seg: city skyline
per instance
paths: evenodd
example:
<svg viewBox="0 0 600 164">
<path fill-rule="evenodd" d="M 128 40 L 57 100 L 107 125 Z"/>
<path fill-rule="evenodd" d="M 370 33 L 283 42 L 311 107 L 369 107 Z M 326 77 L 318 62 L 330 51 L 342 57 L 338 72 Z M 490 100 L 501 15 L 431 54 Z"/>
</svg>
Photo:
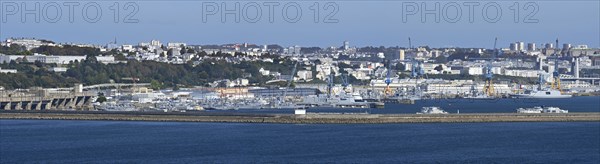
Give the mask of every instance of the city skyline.
<svg viewBox="0 0 600 164">
<path fill-rule="evenodd" d="M 288 45 L 282 45 L 277 43 L 267 44 L 260 44 L 244 42 L 239 42 L 216 44 L 204 43 L 206 44 L 191 44 L 184 42 L 164 42 L 159 39 L 155 39 L 144 41 L 140 41 L 136 43 L 119 43 L 117 38 L 114 38 L 113 41 L 108 42 L 104 45 L 87 43 L 82 41 L 78 42 L 56 42 L 55 40 L 48 38 L 24 37 L 11 37 L 7 38 L 3 38 L 2 42 L 13 39 L 21 39 L 44 40 L 55 42 L 56 44 L 71 45 L 89 45 L 98 47 L 117 46 L 141 46 L 148 44 L 152 42 L 157 41 L 162 45 L 173 44 L 184 44 L 188 46 L 198 46 L 215 45 L 219 46 L 230 45 L 252 45 L 262 47 L 268 45 L 278 45 L 284 47 L 282 48 L 293 47 L 307 48 L 314 47 L 324 48 L 335 47 L 344 49 L 351 48 L 378 47 L 374 45 L 369 45 L 359 46 L 351 45 L 351 42 L 346 40 L 337 45 L 323 46 L 310 46 Z M 559 42 L 559 45 L 555 45 L 555 42 L 545 42 L 541 43 L 517 41 L 509 42 L 505 45 L 497 45 L 495 49 L 505 49 L 513 51 L 517 50 L 522 51 L 528 51 L 544 49 L 554 49 L 558 48 L 562 49 L 566 48 L 564 46 L 568 45 L 568 48 L 583 49 L 594 49 L 597 47 L 592 47 L 587 44 L 575 44 L 567 42 Z M 459 48 L 473 48 L 494 49 L 490 47 L 433 47 L 426 44 L 420 45 L 414 45 L 413 43 L 412 47 L 399 45 L 395 46 L 383 46 L 387 48 L 392 48 L 397 47 L 401 49 L 405 49 L 421 47 L 427 47 L 436 49 Z"/>
</svg>

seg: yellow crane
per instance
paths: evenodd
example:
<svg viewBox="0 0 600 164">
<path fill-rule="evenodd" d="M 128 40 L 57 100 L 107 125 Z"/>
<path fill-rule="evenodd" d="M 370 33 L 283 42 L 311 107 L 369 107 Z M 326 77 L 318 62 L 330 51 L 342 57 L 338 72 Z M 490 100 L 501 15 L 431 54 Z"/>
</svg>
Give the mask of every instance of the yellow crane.
<svg viewBox="0 0 600 164">
<path fill-rule="evenodd" d="M 495 96 L 495 92 L 493 82 L 492 62 L 493 62 L 497 54 L 496 43 L 497 45 L 497 38 L 495 38 L 494 45 L 494 51 L 492 57 L 488 62 L 484 70 L 485 80 L 484 88 L 483 89 L 484 93 L 488 96 Z"/>
</svg>

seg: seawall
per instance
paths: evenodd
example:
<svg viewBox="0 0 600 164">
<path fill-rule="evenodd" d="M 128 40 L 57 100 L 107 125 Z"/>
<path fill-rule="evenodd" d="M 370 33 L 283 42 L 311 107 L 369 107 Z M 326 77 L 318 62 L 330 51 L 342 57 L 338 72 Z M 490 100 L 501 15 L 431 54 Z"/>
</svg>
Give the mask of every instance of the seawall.
<svg viewBox="0 0 600 164">
<path fill-rule="evenodd" d="M 366 124 L 389 123 L 444 123 L 489 122 L 576 122 L 580 121 L 593 122 L 600 122 L 600 112 L 588 113 L 545 114 L 526 114 L 508 113 L 462 114 L 434 115 L 400 114 L 311 114 L 303 115 L 281 114 L 263 114 L 259 115 L 247 114 L 219 114 L 221 115 L 196 113 L 192 114 L 178 113 L 124 113 L 112 112 L 108 113 L 94 112 L 87 113 L 83 112 L 72 113 L 64 112 L 0 112 L 0 119 L 30 119 L 53 120 L 95 120 L 128 121 L 187 122 L 217 122 L 240 123 L 273 123 L 306 124 L 351 124 L 355 123 Z"/>
</svg>

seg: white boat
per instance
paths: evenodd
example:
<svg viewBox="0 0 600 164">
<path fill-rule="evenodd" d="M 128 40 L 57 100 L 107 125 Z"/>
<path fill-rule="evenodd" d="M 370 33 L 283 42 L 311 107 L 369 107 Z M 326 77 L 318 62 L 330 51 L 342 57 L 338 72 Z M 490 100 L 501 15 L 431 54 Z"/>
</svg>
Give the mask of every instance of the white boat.
<svg viewBox="0 0 600 164">
<path fill-rule="evenodd" d="M 138 111 L 137 107 L 133 103 L 129 102 L 106 102 L 102 103 L 99 103 L 94 105 L 94 107 L 96 110 L 105 111 Z"/>
<path fill-rule="evenodd" d="M 525 91 L 525 93 L 521 94 L 511 94 L 511 97 L 516 98 L 570 98 L 573 96 L 571 95 L 563 95 L 560 91 L 552 89 L 547 89 L 543 90 L 533 90 Z"/>
<path fill-rule="evenodd" d="M 568 113 L 568 110 L 563 110 L 557 107 L 545 107 L 535 106 L 537 107 L 529 108 L 519 108 L 517 109 L 517 113 Z"/>
<path fill-rule="evenodd" d="M 154 104 L 154 108 L 161 110 L 174 111 L 196 110 L 204 110 L 204 108 L 196 103 L 191 101 L 174 101 L 171 100 L 167 101 L 158 101 Z"/>
<path fill-rule="evenodd" d="M 447 114 L 449 113 L 443 110 L 439 107 L 423 107 L 421 110 L 421 112 L 417 112 L 416 114 Z"/>
<path fill-rule="evenodd" d="M 568 110 L 563 110 L 557 107 L 545 107 L 542 112 L 545 113 L 568 113 Z"/>
<path fill-rule="evenodd" d="M 479 94 L 477 95 L 470 95 L 466 97 L 465 98 L 465 99 L 480 100 L 491 100 L 496 99 L 496 97 L 490 96 L 483 94 Z"/>
<path fill-rule="evenodd" d="M 532 108 L 519 108 L 517 109 L 517 113 L 542 113 L 543 109 L 542 107 L 534 107 Z"/>
</svg>

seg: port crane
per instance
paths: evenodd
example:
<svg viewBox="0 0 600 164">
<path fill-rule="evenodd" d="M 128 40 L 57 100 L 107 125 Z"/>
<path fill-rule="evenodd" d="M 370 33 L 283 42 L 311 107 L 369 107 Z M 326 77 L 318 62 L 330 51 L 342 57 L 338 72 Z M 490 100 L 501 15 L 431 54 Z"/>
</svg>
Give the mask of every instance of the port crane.
<svg viewBox="0 0 600 164">
<path fill-rule="evenodd" d="M 411 69 L 411 76 L 414 78 L 422 78 L 425 74 L 423 69 L 422 68 L 422 63 L 420 61 L 416 60 L 412 60 Z"/>
<path fill-rule="evenodd" d="M 290 78 L 287 83 L 283 92 L 283 96 L 281 97 L 281 101 L 285 103 L 286 99 L 284 98 L 287 96 L 287 92 L 290 88 L 290 85 L 291 87 L 293 80 L 294 82 L 294 77 L 296 73 L 296 69 L 298 66 L 298 61 L 297 61 L 295 62 L 294 63 L 294 68 L 293 68 L 291 73 L 290 74 Z"/>
<path fill-rule="evenodd" d="M 388 63 L 387 66 L 388 64 L 386 79 L 385 78 L 386 87 L 384 92 L 386 96 L 389 96 L 393 94 L 393 92 L 390 87 L 390 83 L 392 82 L 391 75 L 391 60 L 388 60 L 387 63 Z"/>
<path fill-rule="evenodd" d="M 416 55 L 412 60 L 404 60 L 410 62 L 411 62 L 411 76 L 414 78 L 418 78 L 423 76 L 424 74 L 425 76 L 424 71 L 422 68 L 422 63 L 416 59 Z M 410 36 L 408 39 L 409 45 L 407 51 L 412 51 L 412 44 Z"/>
<path fill-rule="evenodd" d="M 391 88 L 390 87 L 391 82 L 392 84 L 391 72 L 392 66 L 391 68 L 392 63 L 391 60 L 388 60 L 387 63 L 387 72 L 386 79 L 384 81 L 386 84 L 386 88 L 384 90 L 384 95 L 386 96 L 390 96 L 394 94 Z M 411 46 L 411 41 L 410 36 L 408 39 L 409 43 L 409 49 L 408 47 L 409 51 Z"/>
<path fill-rule="evenodd" d="M 349 79 L 348 74 L 341 74 L 341 78 L 342 82 L 343 90 L 346 90 L 349 85 Z"/>
<path fill-rule="evenodd" d="M 494 41 L 494 47 L 492 56 L 490 60 L 488 60 L 488 61 L 485 68 L 484 67 L 484 72 L 485 82 L 483 90 L 486 95 L 489 96 L 494 96 L 495 92 L 493 82 L 493 73 L 492 69 L 493 67 L 492 62 L 494 61 L 498 51 L 496 47 L 498 38 L 496 37 Z"/>
<path fill-rule="evenodd" d="M 556 42 L 556 44 L 557 48 L 555 49 L 554 54 L 555 64 L 553 74 L 553 81 L 551 85 L 551 88 L 560 91 L 562 95 L 560 76 L 559 69 L 558 70 L 559 62 L 559 53 L 556 52 L 559 52 L 560 48 L 558 48 L 558 44 L 559 42 L 557 37 Z"/>
<path fill-rule="evenodd" d="M 293 82 L 295 73 L 297 68 L 298 62 L 299 61 L 296 61 L 293 68 L 291 73 L 290 78 L 287 83 L 282 98 L 285 103 L 285 97 L 287 96 L 287 92 L 290 87 L 292 82 Z"/>
<path fill-rule="evenodd" d="M 415 84 L 414 95 L 415 95 L 419 94 L 420 88 L 419 90 L 418 83 L 419 78 L 423 78 L 423 77 L 425 74 L 423 69 L 422 68 L 422 63 L 419 61 L 415 59 L 412 60 L 411 69 L 411 77 L 415 79 Z"/>
<path fill-rule="evenodd" d="M 331 69 L 329 74 L 329 78 L 327 79 L 328 81 L 326 82 L 328 82 L 327 86 L 328 94 L 328 98 L 332 98 L 331 97 L 333 93 L 332 88 L 333 90 L 334 84 L 334 74 L 333 69 Z"/>
<path fill-rule="evenodd" d="M 418 86 L 418 82 L 419 78 L 423 78 L 423 77 L 425 74 L 423 68 L 422 70 L 422 65 L 421 61 L 417 60 L 415 55 L 414 58 L 407 61 L 411 62 L 411 77 L 416 80 L 415 81 L 414 95 L 418 95 L 420 92 L 420 90 Z M 410 36 L 408 39 L 409 43 L 409 47 L 408 50 L 411 51 L 412 49 L 412 44 Z"/>
<path fill-rule="evenodd" d="M 543 86 L 546 82 L 545 77 L 543 73 L 539 73 L 538 76 L 538 88 L 536 89 L 541 90 L 543 89 Z"/>
<path fill-rule="evenodd" d="M 334 84 L 334 75 L 333 68 L 332 70 L 330 66 L 330 68 L 329 75 L 327 75 L 328 77 L 326 78 L 327 82 L 327 95 L 329 99 L 333 93 L 332 88 L 333 90 Z M 325 72 L 325 71 L 321 66 L 321 72 Z"/>
<path fill-rule="evenodd" d="M 406 60 L 399 60 L 399 62 L 407 62 L 411 63 L 411 74 L 410 74 L 413 79 L 415 79 L 415 84 L 414 95 L 417 95 L 419 91 L 418 84 L 418 80 L 419 78 L 423 78 L 425 74 L 423 68 L 422 70 L 422 65 L 421 61 L 416 60 L 418 59 L 412 58 L 414 59 Z M 409 45 L 407 49 L 407 53 L 408 52 L 412 50 L 412 44 L 410 36 L 408 39 Z M 388 85 L 388 87 L 386 89 L 387 92 L 391 92 L 390 88 L 389 90 L 389 83 L 391 83 L 391 81 L 386 81 L 386 82 Z M 389 80 L 389 75 L 388 78 Z"/>
</svg>

